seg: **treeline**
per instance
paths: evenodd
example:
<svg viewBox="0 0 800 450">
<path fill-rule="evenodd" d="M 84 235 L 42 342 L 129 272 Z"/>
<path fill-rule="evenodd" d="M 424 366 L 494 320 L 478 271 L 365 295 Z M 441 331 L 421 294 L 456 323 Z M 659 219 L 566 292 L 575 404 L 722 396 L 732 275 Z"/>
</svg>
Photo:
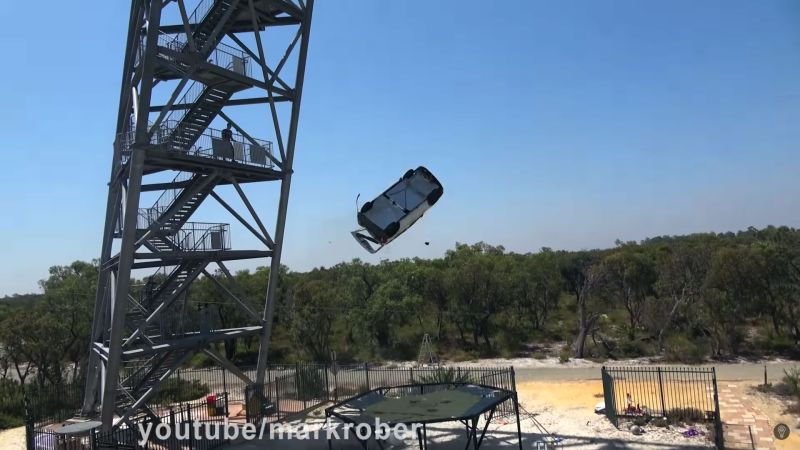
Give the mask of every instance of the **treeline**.
<svg viewBox="0 0 800 450">
<path fill-rule="evenodd" d="M 440 357 L 458 359 L 492 356 L 615 358 L 661 355 L 670 360 L 697 362 L 707 358 L 774 355 L 800 356 L 800 230 L 771 227 L 733 233 L 662 237 L 637 242 L 619 242 L 611 249 L 572 252 L 547 249 L 525 254 L 507 252 L 503 247 L 480 243 L 472 245 L 459 244 L 438 260 L 408 259 L 371 265 L 358 260 L 301 273 L 282 268 L 271 357 L 272 362 L 328 360 L 334 351 L 339 361 L 366 361 L 416 358 L 424 334 L 430 334 Z M 86 356 L 97 271 L 95 264 L 78 262 L 66 267 L 52 267 L 40 299 L 28 302 L 0 302 L 0 375 L 24 379 L 32 375 L 38 383 L 58 383 L 73 373 Z M 230 278 L 221 273 L 197 280 L 191 287 L 179 319 L 196 323 L 204 320 L 225 328 L 254 323 L 242 309 L 227 297 L 220 285 L 260 313 L 270 270 L 261 267 L 254 271 L 239 271 Z M 242 363 L 255 362 L 257 338 L 232 340 L 220 345 L 229 358 Z M 203 365 L 201 356 L 192 361 Z"/>
</svg>

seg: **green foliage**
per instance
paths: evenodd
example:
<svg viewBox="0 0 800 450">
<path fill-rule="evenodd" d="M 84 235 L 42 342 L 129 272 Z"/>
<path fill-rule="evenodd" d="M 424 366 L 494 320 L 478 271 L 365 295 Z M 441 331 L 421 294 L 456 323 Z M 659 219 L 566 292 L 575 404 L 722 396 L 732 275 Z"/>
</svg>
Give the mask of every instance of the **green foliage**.
<svg viewBox="0 0 800 450">
<path fill-rule="evenodd" d="M 25 413 L 24 392 L 20 384 L 14 381 L 6 379 L 0 379 L 0 430 L 22 425 Z"/>
<path fill-rule="evenodd" d="M 659 428 L 665 428 L 669 426 L 669 421 L 665 418 L 654 418 L 651 422 L 652 425 Z"/>
<path fill-rule="evenodd" d="M 707 356 L 707 349 L 701 344 L 682 335 L 672 335 L 665 341 L 664 352 L 664 356 L 667 361 L 672 362 L 676 362 L 692 364 L 699 364 L 703 362 Z"/>
<path fill-rule="evenodd" d="M 438 368 L 431 372 L 419 375 L 416 382 L 430 384 L 470 383 L 477 383 L 476 377 L 469 371 L 456 370 L 455 368 Z"/>
<path fill-rule="evenodd" d="M 789 392 L 793 395 L 798 402 L 800 402 L 800 367 L 793 367 L 788 369 L 784 369 L 783 383 L 789 388 Z"/>
<path fill-rule="evenodd" d="M 700 410 L 696 408 L 672 408 L 667 411 L 666 418 L 669 424 L 693 424 L 697 422 L 705 420 L 705 414 Z"/>
<path fill-rule="evenodd" d="M 21 417 L 7 414 L 0 412 L 0 430 L 11 428 L 19 427 L 24 425 L 24 419 Z"/>
<path fill-rule="evenodd" d="M 153 396 L 153 402 L 158 404 L 167 405 L 182 402 L 192 401 L 203 397 L 210 392 L 208 386 L 196 380 L 186 380 L 174 378 L 170 378 L 161 384 L 161 389 Z"/>
<path fill-rule="evenodd" d="M 626 338 L 619 342 L 616 348 L 616 356 L 621 357 L 635 358 L 644 356 L 653 355 L 653 350 L 651 345 L 644 341 L 640 340 L 629 340 Z"/>
<path fill-rule="evenodd" d="M 458 244 L 438 260 L 406 259 L 369 264 L 358 259 L 301 273 L 281 267 L 269 360 L 273 362 L 326 361 L 334 351 L 339 362 L 416 360 L 423 334 L 433 336 L 440 359 L 460 361 L 481 357 L 542 356 L 528 353 L 532 343 L 567 343 L 570 349 L 558 355 L 564 363 L 573 357 L 614 358 L 663 354 L 670 361 L 697 362 L 705 358 L 724 358 L 748 352 L 785 356 L 800 355 L 800 231 L 785 227 L 770 227 L 734 233 L 655 237 L 638 243 L 618 242 L 615 248 L 574 252 L 545 249 L 522 255 L 488 243 Z M 0 300 L 0 377 L 20 370 L 20 376 L 41 386 L 63 384 L 85 362 L 98 268 L 94 263 L 77 262 L 51 268 L 40 296 L 17 296 Z M 195 323 L 204 309 L 213 325 L 225 328 L 252 325 L 254 320 L 234 302 L 223 301 L 219 283 L 256 311 L 261 310 L 270 273 L 267 267 L 233 273 L 233 282 L 221 272 L 199 277 L 188 290 L 184 321 Z M 236 363 L 255 364 L 258 350 L 258 336 L 230 339 L 215 348 Z M 200 355 L 188 363 L 204 367 L 210 360 Z"/>
<path fill-rule="evenodd" d="M 563 363 L 569 362 L 572 354 L 572 352 L 567 346 L 560 351 L 559 356 L 559 360 L 562 364 Z"/>
<path fill-rule="evenodd" d="M 323 373 L 319 370 L 313 367 L 306 367 L 300 366 L 296 373 L 296 384 L 298 399 L 303 400 L 308 400 L 320 398 L 325 398 L 327 390 Z"/>
</svg>

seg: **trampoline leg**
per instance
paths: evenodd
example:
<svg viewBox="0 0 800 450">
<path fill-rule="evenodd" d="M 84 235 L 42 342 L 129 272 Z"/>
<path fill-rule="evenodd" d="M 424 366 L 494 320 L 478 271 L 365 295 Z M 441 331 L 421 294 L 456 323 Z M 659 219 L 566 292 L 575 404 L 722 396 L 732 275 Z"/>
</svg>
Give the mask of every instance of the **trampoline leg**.
<svg viewBox="0 0 800 450">
<path fill-rule="evenodd" d="M 329 429 L 326 429 L 327 441 L 328 446 L 328 450 L 332 450 L 332 447 L 331 434 Z M 330 427 L 331 426 L 330 421 L 330 415 L 326 415 L 326 427 Z"/>
<path fill-rule="evenodd" d="M 472 435 L 472 439 L 474 447 L 472 447 L 476 450 L 478 450 L 478 446 L 479 446 L 477 438 L 477 427 L 479 418 L 478 420 L 477 416 L 474 420 L 473 418 L 473 422 L 472 429 L 473 427 Z"/>
<path fill-rule="evenodd" d="M 475 450 L 479 450 L 478 449 L 482 443 L 489 425 L 492 419 L 496 409 L 496 407 L 491 410 L 491 411 L 488 417 L 482 430 L 482 432 L 479 440 L 477 441 Z"/>
<path fill-rule="evenodd" d="M 425 445 L 426 443 L 424 437 L 423 439 L 423 434 L 421 430 L 418 427 L 417 432 L 417 433 L 419 445 L 420 450 L 425 450 Z"/>
<path fill-rule="evenodd" d="M 518 444 L 519 450 L 523 450 L 522 441 L 521 427 L 519 415 L 519 408 L 518 397 L 515 391 L 513 398 L 515 412 L 517 425 Z"/>
</svg>

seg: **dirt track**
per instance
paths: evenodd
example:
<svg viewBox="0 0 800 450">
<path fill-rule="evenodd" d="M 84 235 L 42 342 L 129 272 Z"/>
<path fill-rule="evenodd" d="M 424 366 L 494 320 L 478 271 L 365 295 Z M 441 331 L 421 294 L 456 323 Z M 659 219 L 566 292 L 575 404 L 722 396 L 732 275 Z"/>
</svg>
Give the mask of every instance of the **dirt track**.
<svg viewBox="0 0 800 450">
<path fill-rule="evenodd" d="M 800 362 L 770 362 L 767 363 L 710 364 L 697 367 L 715 367 L 718 380 L 730 380 L 763 381 L 765 364 L 767 368 L 768 378 L 772 383 L 781 379 L 784 374 L 783 370 L 792 367 L 800 366 Z M 588 367 L 515 367 L 517 381 L 521 382 L 528 381 L 551 380 L 587 380 L 600 379 L 600 368 L 603 364 L 598 364 Z M 610 366 L 617 365 L 612 361 L 605 363 Z"/>
</svg>

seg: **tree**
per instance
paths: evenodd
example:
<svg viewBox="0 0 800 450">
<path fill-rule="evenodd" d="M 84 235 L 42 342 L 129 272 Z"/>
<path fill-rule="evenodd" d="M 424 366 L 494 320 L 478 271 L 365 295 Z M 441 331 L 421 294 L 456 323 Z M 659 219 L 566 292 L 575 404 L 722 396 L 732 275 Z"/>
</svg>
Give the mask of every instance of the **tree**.
<svg viewBox="0 0 800 450">
<path fill-rule="evenodd" d="M 712 251 L 710 247 L 706 242 L 688 242 L 664 247 L 658 252 L 657 261 L 657 271 L 658 275 L 655 285 L 655 289 L 661 302 L 664 302 L 664 308 L 658 309 L 654 314 L 652 320 L 656 333 L 659 349 L 663 348 L 665 334 L 676 322 L 678 317 L 682 317 L 684 323 L 698 319 L 695 314 L 691 314 L 688 310 L 701 299 L 703 294 L 704 282 L 711 263 Z"/>
<path fill-rule="evenodd" d="M 504 248 L 500 246 L 496 247 L 483 243 L 473 245 L 457 244 L 456 249 L 447 252 L 445 258 L 448 265 L 446 277 L 452 313 L 462 341 L 465 341 L 464 336 L 465 330 L 472 334 L 472 345 L 477 348 L 482 340 L 487 351 L 491 351 L 491 319 L 507 305 L 510 294 L 509 284 L 510 262 L 504 255 Z"/>
<path fill-rule="evenodd" d="M 323 280 L 301 280 L 294 288 L 291 295 L 291 304 L 290 327 L 294 338 L 300 347 L 306 351 L 316 361 L 328 361 L 331 349 L 331 342 L 333 325 L 339 314 L 338 308 L 344 295 L 341 288 L 336 284 Z"/>
<path fill-rule="evenodd" d="M 637 246 L 625 245 L 604 258 L 602 266 L 605 273 L 605 278 L 610 287 L 621 300 L 629 316 L 628 333 L 628 339 L 632 341 L 635 339 L 635 333 L 640 324 L 646 301 L 652 294 L 657 275 L 652 259 Z"/>
<path fill-rule="evenodd" d="M 565 289 L 574 296 L 577 308 L 577 320 L 578 330 L 573 346 L 576 358 L 584 358 L 586 350 L 586 339 L 595 327 L 601 314 L 595 303 L 591 301 L 603 280 L 603 273 L 598 264 L 599 254 L 587 252 L 564 253 L 561 262 L 561 273 L 565 283 Z"/>
<path fill-rule="evenodd" d="M 754 307 L 758 302 L 758 298 L 763 295 L 763 287 L 759 273 L 759 267 L 763 265 L 757 252 L 751 247 L 740 246 L 731 248 L 723 248 L 717 251 L 713 258 L 710 270 L 706 279 L 707 292 L 705 296 L 707 312 L 707 316 L 714 329 L 716 341 L 716 352 L 718 356 L 724 346 L 731 354 L 738 354 L 739 346 L 741 339 L 740 329 L 743 324 L 743 319 L 754 312 Z"/>
</svg>

